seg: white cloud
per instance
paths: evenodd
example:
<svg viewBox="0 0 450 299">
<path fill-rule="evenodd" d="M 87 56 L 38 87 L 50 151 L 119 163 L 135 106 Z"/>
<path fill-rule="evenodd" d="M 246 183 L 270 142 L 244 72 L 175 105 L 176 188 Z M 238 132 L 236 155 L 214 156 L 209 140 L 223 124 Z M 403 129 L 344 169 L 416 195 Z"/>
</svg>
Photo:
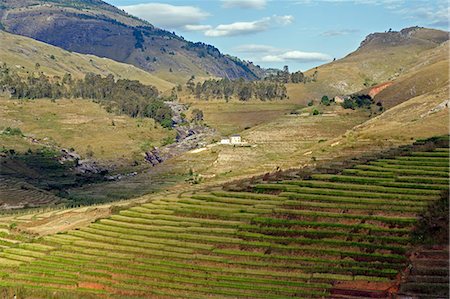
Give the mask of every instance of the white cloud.
<svg viewBox="0 0 450 299">
<path fill-rule="evenodd" d="M 432 5 L 419 5 L 415 6 L 405 7 L 400 9 L 394 11 L 404 17 L 402 18 L 414 20 L 418 24 L 428 26 L 439 27 L 448 30 L 450 14 L 450 9 L 444 1 L 437 1 Z"/>
<path fill-rule="evenodd" d="M 241 45 L 234 48 L 234 51 L 241 53 L 258 54 L 260 54 L 279 53 L 281 50 L 272 46 L 267 45 L 253 44 L 247 44 L 245 45 Z"/>
<path fill-rule="evenodd" d="M 357 33 L 360 31 L 356 29 L 342 29 L 340 30 L 332 30 L 326 31 L 321 34 L 323 36 L 329 36 L 327 37 L 335 36 L 339 36 L 346 35 L 350 34 Z"/>
<path fill-rule="evenodd" d="M 208 29 L 204 31 L 204 35 L 211 37 L 217 37 L 232 36 L 250 34 L 265 31 L 277 26 L 283 26 L 288 25 L 292 23 L 294 19 L 292 15 L 278 16 L 275 15 L 271 17 L 266 17 L 259 20 L 248 22 L 237 22 L 229 24 L 221 24 L 213 28 Z"/>
<path fill-rule="evenodd" d="M 266 0 L 221 0 L 222 4 L 222 7 L 227 8 L 233 8 L 254 9 L 262 9 L 266 6 L 267 2 Z"/>
<path fill-rule="evenodd" d="M 315 52 L 292 51 L 288 51 L 283 53 L 275 55 L 267 55 L 262 57 L 260 61 L 267 62 L 283 62 L 287 61 L 304 62 L 317 62 L 330 61 L 332 58 L 328 55 L 323 53 Z"/>
<path fill-rule="evenodd" d="M 185 31 L 204 31 L 208 30 L 212 28 L 212 26 L 208 25 L 186 25 L 183 27 Z"/>
<path fill-rule="evenodd" d="M 211 15 L 197 7 L 191 6 L 178 6 L 161 3 L 148 3 L 144 4 L 140 4 L 118 7 L 133 15 L 148 21 L 153 24 L 165 28 L 180 28 L 187 25 L 197 24 L 209 16 Z"/>
<path fill-rule="evenodd" d="M 386 5 L 391 7 L 399 5 L 405 3 L 405 0 L 297 0 L 293 3 L 303 5 L 309 5 L 321 3 L 348 3 L 370 5 Z"/>
<path fill-rule="evenodd" d="M 245 45 L 240 45 L 234 48 L 234 51 L 238 52 L 252 55 L 251 60 L 255 61 L 266 62 L 285 62 L 289 61 L 294 62 L 319 62 L 330 61 L 332 58 L 328 55 L 323 53 L 315 52 L 307 52 L 296 50 L 290 50 L 277 48 L 273 46 L 268 45 L 254 44 L 243 44 Z"/>
</svg>

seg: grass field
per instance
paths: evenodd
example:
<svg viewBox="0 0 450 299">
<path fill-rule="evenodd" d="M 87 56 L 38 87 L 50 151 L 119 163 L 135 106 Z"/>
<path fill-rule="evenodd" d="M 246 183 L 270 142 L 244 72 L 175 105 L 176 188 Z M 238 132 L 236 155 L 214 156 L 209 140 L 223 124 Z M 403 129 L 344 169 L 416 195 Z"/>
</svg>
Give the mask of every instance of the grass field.
<svg viewBox="0 0 450 299">
<path fill-rule="evenodd" d="M 192 103 L 192 107 L 204 107 L 205 117 L 207 124 L 209 117 L 218 122 L 212 125 L 229 134 L 233 133 L 230 128 L 242 128 L 241 136 L 244 141 L 248 142 L 248 146 L 244 147 L 225 146 L 221 145 L 210 147 L 200 152 L 187 153 L 170 162 L 186 169 L 192 168 L 195 172 L 215 180 L 220 180 L 241 175 L 250 175 L 274 170 L 279 167 L 284 169 L 301 165 L 312 162 L 312 157 L 325 156 L 325 152 L 318 148 L 333 149 L 325 145 L 368 119 L 368 114 L 364 111 L 347 111 L 336 105 L 328 107 L 316 106 L 325 114 L 313 116 L 312 111 L 315 107 L 300 108 L 276 103 L 234 103 L 213 105 Z M 288 107 L 292 108 L 288 111 L 283 109 Z M 246 125 L 251 126 L 244 130 Z"/>
<path fill-rule="evenodd" d="M 438 197 L 441 190 L 448 188 L 448 168 L 448 147 L 429 152 L 416 152 L 411 155 L 370 162 L 374 167 L 367 171 L 362 165 L 344 171 L 340 174 L 317 174 L 306 180 L 291 180 L 253 185 L 253 192 L 232 192 L 219 190 L 182 196 L 166 195 L 121 211 L 87 226 L 61 234 L 52 234 L 32 240 L 14 240 L 12 236 L 4 235 L 0 259 L 0 290 L 6 296 L 14 293 L 23 297 L 30 296 L 76 298 L 205 298 L 209 297 L 242 298 L 320 298 L 341 292 L 358 292 L 364 283 L 379 286 L 371 292 L 379 296 L 387 295 L 387 289 L 395 283 L 396 275 L 405 268 L 410 244 L 409 234 L 416 221 L 417 214 Z M 415 166 L 405 173 L 405 161 Z M 447 171 L 429 172 L 430 167 Z"/>
<path fill-rule="evenodd" d="M 93 152 L 93 157 L 99 160 L 114 160 L 117 164 L 121 159 L 129 162 L 135 159 L 141 160 L 144 151 L 160 145 L 163 139 L 169 136 L 174 136 L 174 132 L 163 128 L 152 119 L 144 118 L 133 118 L 111 114 L 105 111 L 100 105 L 88 100 L 62 99 L 54 102 L 44 99 L 34 100 L 12 100 L 0 97 L 0 128 L 3 132 L 6 127 L 19 128 L 28 137 L 37 139 L 41 144 L 32 141 L 28 138 L 0 134 L 0 145 L 8 149 L 12 148 L 19 152 L 45 145 L 54 145 L 68 149 L 73 148 L 85 158 L 88 151 Z"/>
</svg>

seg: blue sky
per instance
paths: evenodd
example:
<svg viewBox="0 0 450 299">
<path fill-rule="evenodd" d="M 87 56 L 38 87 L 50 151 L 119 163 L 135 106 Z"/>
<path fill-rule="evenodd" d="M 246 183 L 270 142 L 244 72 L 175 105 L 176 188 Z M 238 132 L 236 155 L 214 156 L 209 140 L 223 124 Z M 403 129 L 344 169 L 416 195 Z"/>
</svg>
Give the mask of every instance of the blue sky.
<svg viewBox="0 0 450 299">
<path fill-rule="evenodd" d="M 216 46 L 222 52 L 237 56 L 243 59 L 252 61 L 264 67 L 273 67 L 280 68 L 284 65 L 288 65 L 291 71 L 305 70 L 343 56 L 355 50 L 366 35 L 375 32 L 383 32 L 390 29 L 397 30 L 412 26 L 420 26 L 448 30 L 449 9 L 447 0 L 274 0 L 159 0 L 155 1 L 143 0 L 105 0 L 108 2 L 161 28 L 173 31 L 190 41 L 201 41 Z"/>
</svg>

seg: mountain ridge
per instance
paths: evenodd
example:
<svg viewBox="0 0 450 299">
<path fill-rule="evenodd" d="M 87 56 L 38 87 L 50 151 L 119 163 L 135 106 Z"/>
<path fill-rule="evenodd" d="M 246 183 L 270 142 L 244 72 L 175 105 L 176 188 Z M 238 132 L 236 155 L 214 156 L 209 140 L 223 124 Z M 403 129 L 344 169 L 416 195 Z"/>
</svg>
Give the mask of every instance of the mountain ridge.
<svg viewBox="0 0 450 299">
<path fill-rule="evenodd" d="M 331 96 L 352 94 L 384 82 L 397 80 L 411 72 L 418 72 L 420 69 L 447 59 L 449 32 L 421 27 L 409 27 L 398 32 L 392 31 L 370 34 L 363 40 L 358 48 L 344 57 L 335 61 L 321 65 L 305 72 L 306 76 L 317 72 L 317 81 L 306 84 L 288 84 L 288 96 L 297 98 L 305 103 L 312 98 L 319 98 L 325 95 Z"/>
<path fill-rule="evenodd" d="M 264 74 L 264 70 L 250 62 L 243 61 L 222 53 L 215 47 L 199 42 L 191 42 L 173 33 L 156 27 L 147 22 L 129 15 L 117 8 L 102 1 L 94 0 L 73 0 L 69 1 L 47 0 L 23 0 L 17 1 L 5 0 L 0 7 L 0 13 L 1 27 L 7 32 L 30 37 L 67 50 L 85 54 L 91 54 L 131 64 L 157 75 L 163 79 L 178 83 L 183 83 L 192 76 L 207 77 L 211 76 L 224 77 L 232 79 L 243 78 L 249 80 L 260 79 Z"/>
</svg>

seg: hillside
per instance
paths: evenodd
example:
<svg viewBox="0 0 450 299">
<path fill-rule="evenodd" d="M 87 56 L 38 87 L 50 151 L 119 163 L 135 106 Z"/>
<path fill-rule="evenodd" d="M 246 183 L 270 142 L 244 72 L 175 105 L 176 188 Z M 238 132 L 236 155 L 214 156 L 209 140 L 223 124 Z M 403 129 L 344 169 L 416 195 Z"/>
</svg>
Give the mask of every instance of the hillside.
<svg viewBox="0 0 450 299">
<path fill-rule="evenodd" d="M 215 47 L 201 43 L 192 43 L 173 33 L 157 28 L 146 22 L 131 16 L 120 10 L 102 1 L 96 0 L 86 1 L 80 0 L 62 1 L 52 0 L 48 1 L 40 0 L 7 0 L 2 2 L 0 13 L 1 28 L 9 32 L 30 37 L 71 51 L 105 57 L 118 61 L 128 63 L 155 74 L 164 79 L 174 82 L 183 83 L 192 75 L 203 77 L 213 76 L 234 78 L 256 79 L 262 76 L 263 72 L 260 68 L 249 63 L 224 55 Z"/>
<path fill-rule="evenodd" d="M 142 197 L 131 206 L 122 206 L 110 215 L 106 207 L 72 209 L 68 212 L 50 211 L 33 215 L 0 217 L 0 228 L 2 232 L 0 259 L 0 288 L 7 298 L 16 293 L 18 297 L 93 298 L 208 298 L 212 297 L 253 298 L 390 298 L 398 292 L 399 277 L 408 266 L 409 253 L 412 246 L 409 234 L 414 228 L 418 214 L 427 209 L 428 204 L 439 199 L 442 191 L 448 188 L 448 139 L 444 139 L 421 143 L 369 161 L 356 162 L 333 173 L 312 173 L 305 179 L 301 179 L 301 171 L 294 177 L 275 182 L 254 182 L 246 192 L 226 191 L 218 189 L 188 194 L 169 194 Z M 444 281 L 436 284 L 412 282 L 408 285 L 419 292 L 437 286 L 444 297 L 449 294 Z M 427 265 L 429 273 L 442 269 Z M 57 227 L 62 228 L 63 232 L 56 235 Z M 34 238 L 26 232 L 38 235 Z"/>
<path fill-rule="evenodd" d="M 8 65 L 14 68 L 20 73 L 36 71 L 36 65 L 39 65 L 38 70 L 49 76 L 57 76 L 62 77 L 67 73 L 71 74 L 74 78 L 82 79 L 88 72 L 106 76 L 111 73 L 117 79 L 122 79 L 137 80 L 146 85 L 152 85 L 163 91 L 171 89 L 174 85 L 149 73 L 131 65 L 117 62 L 113 60 L 92 55 L 86 55 L 67 51 L 57 47 L 25 37 L 8 33 L 4 31 L 0 31 L 0 41 L 2 45 L 0 49 L 0 62 Z"/>
<path fill-rule="evenodd" d="M 288 93 L 291 100 L 305 103 L 311 98 L 319 98 L 325 94 L 330 96 L 351 94 L 383 82 L 396 80 L 406 76 L 411 76 L 411 72 L 419 72 L 428 66 L 448 59 L 448 32 L 432 29 L 416 27 L 403 29 L 399 32 L 393 32 L 376 33 L 368 35 L 357 50 L 343 58 L 307 71 L 307 75 L 317 71 L 317 82 L 306 84 L 288 84 Z M 448 72 L 442 72 L 442 68 L 431 71 L 431 76 L 448 77 Z M 420 85 L 432 90 L 435 86 L 434 84 L 429 88 L 424 84 Z M 420 94 L 420 90 L 416 92 Z"/>
</svg>

